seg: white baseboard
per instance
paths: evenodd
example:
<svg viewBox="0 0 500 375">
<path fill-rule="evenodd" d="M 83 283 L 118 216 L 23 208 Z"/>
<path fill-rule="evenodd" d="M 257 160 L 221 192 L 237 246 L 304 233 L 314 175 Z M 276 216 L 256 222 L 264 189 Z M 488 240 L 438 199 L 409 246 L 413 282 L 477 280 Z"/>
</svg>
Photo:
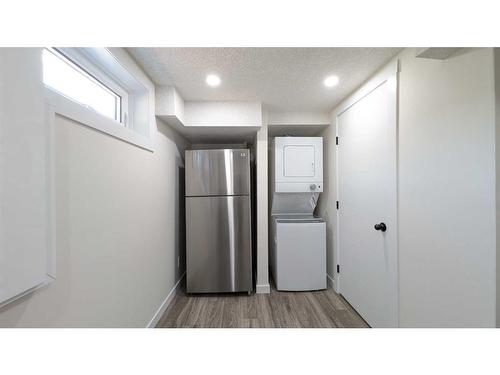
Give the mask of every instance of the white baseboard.
<svg viewBox="0 0 500 375">
<path fill-rule="evenodd" d="M 146 328 L 155 328 L 155 327 L 172 301 L 180 286 L 180 284 L 182 280 L 185 276 L 185 271 L 183 274 L 176 283 L 171 290 L 154 315 L 150 321 L 147 325 Z"/>
<path fill-rule="evenodd" d="M 256 285 L 256 293 L 259 294 L 269 294 L 270 292 L 270 285 L 268 284 L 265 284 L 261 285 Z"/>
<path fill-rule="evenodd" d="M 34 294 L 46 287 L 56 280 L 56 278 L 51 275 L 52 274 L 47 273 L 45 279 L 39 284 L 31 288 L 16 295 L 9 299 L 0 302 L 0 309 L 4 308 L 5 307 L 15 301 L 31 294 Z"/>
<path fill-rule="evenodd" d="M 335 290 L 336 290 L 335 283 L 334 279 L 329 275 L 327 273 L 327 283 L 328 287 L 330 287 Z"/>
</svg>

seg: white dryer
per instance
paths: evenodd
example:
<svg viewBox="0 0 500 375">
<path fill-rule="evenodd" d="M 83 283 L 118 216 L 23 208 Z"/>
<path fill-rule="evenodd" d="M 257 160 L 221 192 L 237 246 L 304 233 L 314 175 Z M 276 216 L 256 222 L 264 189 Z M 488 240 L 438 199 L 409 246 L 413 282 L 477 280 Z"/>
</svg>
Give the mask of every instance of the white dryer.
<svg viewBox="0 0 500 375">
<path fill-rule="evenodd" d="M 274 191 L 278 193 L 318 193 L 323 191 L 323 141 L 322 137 L 276 137 L 273 144 L 274 166 Z"/>
</svg>

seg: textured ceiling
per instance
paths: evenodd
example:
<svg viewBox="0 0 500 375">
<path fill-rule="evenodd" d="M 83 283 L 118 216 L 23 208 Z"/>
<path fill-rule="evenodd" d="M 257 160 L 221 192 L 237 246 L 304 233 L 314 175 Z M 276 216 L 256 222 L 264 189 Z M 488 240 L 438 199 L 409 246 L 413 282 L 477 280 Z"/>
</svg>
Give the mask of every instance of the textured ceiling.
<svg viewBox="0 0 500 375">
<path fill-rule="evenodd" d="M 401 48 L 128 48 L 129 52 L 144 69 L 157 85 L 172 85 L 176 87 L 185 100 L 260 100 L 267 109 L 275 111 L 329 111 L 386 62 L 399 52 Z M 219 87 L 213 88 L 206 85 L 205 78 L 208 73 L 218 74 L 223 82 Z M 337 75 L 341 82 L 335 87 L 328 89 L 323 86 L 324 77 L 332 74 Z"/>
</svg>

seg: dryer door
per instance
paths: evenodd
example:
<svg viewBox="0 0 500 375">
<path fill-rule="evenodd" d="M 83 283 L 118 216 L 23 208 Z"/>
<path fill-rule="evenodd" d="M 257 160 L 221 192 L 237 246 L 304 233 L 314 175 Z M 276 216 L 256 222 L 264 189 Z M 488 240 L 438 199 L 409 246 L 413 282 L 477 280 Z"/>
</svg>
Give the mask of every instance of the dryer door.
<svg viewBox="0 0 500 375">
<path fill-rule="evenodd" d="M 297 193 L 304 192 L 321 192 L 323 183 L 323 141 L 321 137 L 275 137 L 275 144 L 275 191 L 278 192 L 293 192 Z"/>
<path fill-rule="evenodd" d="M 315 146 L 310 144 L 308 145 L 285 145 L 283 148 L 283 172 L 284 178 L 288 178 L 305 177 L 309 178 L 315 176 Z"/>
</svg>

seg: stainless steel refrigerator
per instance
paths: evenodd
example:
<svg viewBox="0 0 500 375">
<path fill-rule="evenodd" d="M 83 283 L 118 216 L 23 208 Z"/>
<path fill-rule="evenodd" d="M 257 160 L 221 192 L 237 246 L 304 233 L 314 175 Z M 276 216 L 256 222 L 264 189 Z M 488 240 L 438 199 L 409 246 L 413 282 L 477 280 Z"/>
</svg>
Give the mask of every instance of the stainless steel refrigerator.
<svg viewBox="0 0 500 375">
<path fill-rule="evenodd" d="M 250 149 L 220 149 L 218 150 L 190 150 L 185 152 L 186 200 L 186 287 L 188 293 L 236 292 L 252 291 L 251 205 L 250 198 Z"/>
</svg>

